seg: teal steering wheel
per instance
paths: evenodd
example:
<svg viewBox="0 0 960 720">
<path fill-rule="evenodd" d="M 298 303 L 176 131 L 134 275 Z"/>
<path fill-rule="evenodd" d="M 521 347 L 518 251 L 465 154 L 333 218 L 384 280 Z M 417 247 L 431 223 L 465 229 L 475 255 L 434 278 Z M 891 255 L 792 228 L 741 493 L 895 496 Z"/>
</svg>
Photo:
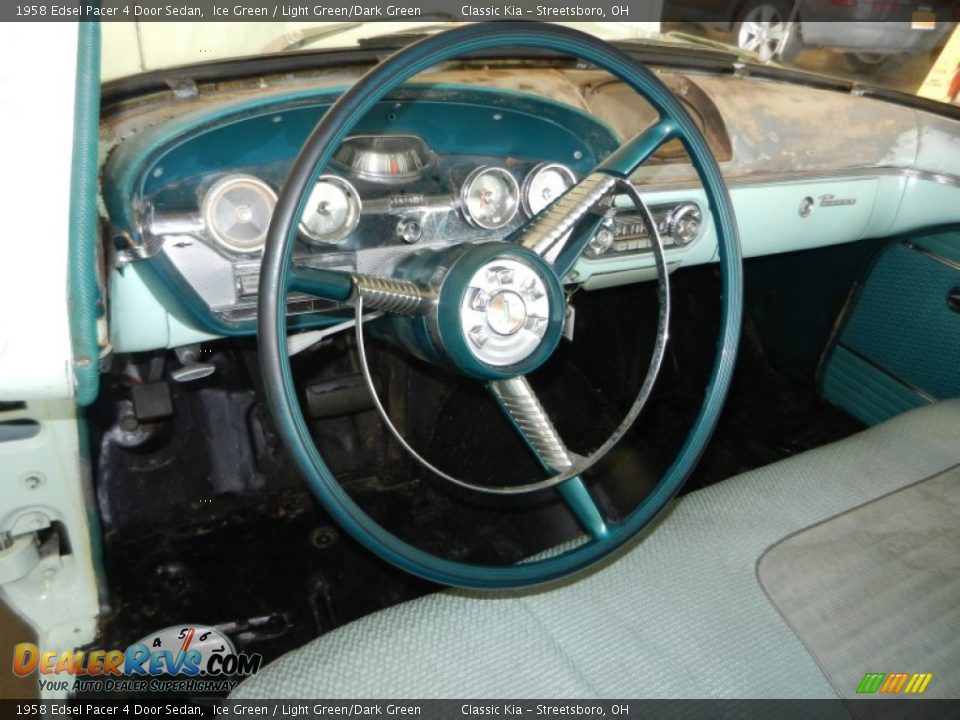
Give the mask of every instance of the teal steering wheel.
<svg viewBox="0 0 960 720">
<path fill-rule="evenodd" d="M 321 120 L 304 145 L 279 196 L 268 235 L 261 271 L 259 301 L 259 351 L 268 401 L 280 433 L 313 493 L 337 522 L 363 545 L 398 567 L 438 583 L 475 588 L 523 587 L 562 578 L 588 567 L 617 550 L 649 524 L 674 497 L 698 461 L 716 425 L 732 378 L 742 319 L 742 268 L 735 218 L 728 190 L 705 138 L 676 97 L 653 73 L 614 46 L 573 29 L 540 23 L 500 22 L 463 26 L 431 36 L 400 51 L 378 65 L 342 95 Z M 502 242 L 455 245 L 445 250 L 420 253 L 388 279 L 337 271 L 293 267 L 292 260 L 298 229 L 310 192 L 348 132 L 383 97 L 419 72 L 463 54 L 506 46 L 545 49 L 579 58 L 611 73 L 640 94 L 660 114 L 657 122 L 623 145 L 571 189 Z M 362 510 L 337 482 L 314 444 L 299 404 L 287 352 L 286 304 L 290 290 L 344 302 L 389 313 L 399 327 L 398 341 L 417 355 L 485 382 L 551 477 L 524 490 L 555 486 L 591 536 L 584 544 L 546 558 L 505 566 L 477 565 L 450 560 L 420 550 L 387 531 Z M 720 334 L 716 356 L 702 406 L 680 452 L 651 493 L 618 524 L 603 518 L 579 476 L 612 442 L 583 462 L 567 451 L 524 377 L 548 358 L 560 340 L 564 307 L 563 279 L 586 248 L 603 214 L 598 212 L 615 192 L 627 192 L 649 219 L 649 214 L 627 179 L 663 142 L 680 139 L 701 179 L 716 228 L 722 286 Z M 471 339 L 466 317 L 484 317 L 496 341 L 488 346 Z M 667 279 L 658 242 L 656 246 L 662 289 Z M 645 395 L 634 404 L 638 413 Z"/>
</svg>

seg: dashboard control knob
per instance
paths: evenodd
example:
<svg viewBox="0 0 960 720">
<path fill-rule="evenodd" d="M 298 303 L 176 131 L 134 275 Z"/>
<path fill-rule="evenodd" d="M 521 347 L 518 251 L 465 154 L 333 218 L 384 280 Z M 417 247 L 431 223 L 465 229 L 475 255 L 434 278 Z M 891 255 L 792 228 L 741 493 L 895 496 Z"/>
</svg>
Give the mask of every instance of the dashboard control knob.
<svg viewBox="0 0 960 720">
<path fill-rule="evenodd" d="M 614 234 L 611 230 L 604 227 L 598 230 L 590 241 L 587 250 L 587 254 L 592 257 L 598 257 L 602 255 L 610 249 L 614 242 Z"/>
<path fill-rule="evenodd" d="M 675 208 L 670 214 L 667 223 L 667 234 L 672 237 L 676 246 L 684 246 L 694 241 L 699 234 L 702 217 L 699 208 L 694 203 L 683 203 Z"/>
<path fill-rule="evenodd" d="M 396 231 L 399 239 L 406 244 L 414 244 L 420 241 L 422 237 L 422 227 L 417 220 L 410 218 L 404 218 L 399 221 Z"/>
</svg>

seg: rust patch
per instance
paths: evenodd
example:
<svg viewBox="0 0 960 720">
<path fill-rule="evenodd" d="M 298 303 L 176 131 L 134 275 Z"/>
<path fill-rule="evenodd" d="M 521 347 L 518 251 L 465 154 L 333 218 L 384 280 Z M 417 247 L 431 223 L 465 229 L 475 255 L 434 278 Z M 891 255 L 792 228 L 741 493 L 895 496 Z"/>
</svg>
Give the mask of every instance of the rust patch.
<svg viewBox="0 0 960 720">
<path fill-rule="evenodd" d="M 697 79 L 714 100 L 720 111 L 737 128 L 731 137 L 737 162 L 753 171 L 806 170 L 811 169 L 867 166 L 912 161 L 912 156 L 892 157 L 903 134 L 916 135 L 916 121 L 912 110 L 873 99 L 850 96 L 832 91 L 757 79 L 722 77 L 706 77 Z"/>
</svg>

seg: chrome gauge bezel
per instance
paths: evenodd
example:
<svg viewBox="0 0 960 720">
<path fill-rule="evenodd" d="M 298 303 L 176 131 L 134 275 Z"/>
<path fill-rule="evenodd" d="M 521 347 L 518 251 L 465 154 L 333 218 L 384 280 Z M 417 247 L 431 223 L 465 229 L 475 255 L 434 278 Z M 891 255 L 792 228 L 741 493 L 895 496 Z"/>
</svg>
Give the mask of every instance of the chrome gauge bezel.
<svg viewBox="0 0 960 720">
<path fill-rule="evenodd" d="M 560 163 L 548 162 L 543 162 L 533 167 L 525 177 L 521 191 L 521 201 L 524 211 L 528 217 L 533 217 L 536 213 L 532 209 L 529 195 L 531 191 L 533 183 L 539 175 L 547 171 L 558 171 L 566 177 L 569 181 L 570 185 L 567 190 L 571 187 L 576 184 L 576 178 L 572 170 L 568 167 Z M 536 212 L 541 212 L 542 208 Z"/>
<path fill-rule="evenodd" d="M 264 181 L 252 175 L 240 174 L 232 174 L 219 179 L 207 191 L 202 202 L 202 215 L 204 224 L 209 235 L 217 245 L 232 252 L 239 253 L 254 253 L 262 251 L 269 228 L 269 224 L 277 202 L 277 196 L 273 189 Z M 259 193 L 269 206 L 269 216 L 267 222 L 258 236 L 249 243 L 238 243 L 229 238 L 217 225 L 214 214 L 218 203 L 228 191 L 241 186 L 247 186 Z"/>
<path fill-rule="evenodd" d="M 474 169 L 465 179 L 460 191 L 460 204 L 463 215 L 469 224 L 475 227 L 488 230 L 494 230 L 502 228 L 507 225 L 516 217 L 521 204 L 519 184 L 513 174 L 503 167 L 492 165 L 483 165 Z M 468 199 L 473 185 L 484 175 L 490 173 L 496 173 L 505 178 L 510 188 L 510 193 L 513 199 L 513 206 L 509 216 L 498 223 L 487 223 L 476 217 L 471 211 Z"/>
<path fill-rule="evenodd" d="M 321 246 L 338 245 L 344 242 L 358 226 L 362 209 L 362 200 L 354 185 L 341 176 L 330 174 L 324 174 L 319 177 L 307 200 L 307 205 L 309 206 L 318 187 L 324 183 L 336 186 L 344 193 L 348 201 L 348 212 L 344 224 L 334 233 L 323 235 L 313 232 L 306 224 L 302 216 L 299 225 L 299 229 L 304 239 L 311 244 Z"/>
</svg>

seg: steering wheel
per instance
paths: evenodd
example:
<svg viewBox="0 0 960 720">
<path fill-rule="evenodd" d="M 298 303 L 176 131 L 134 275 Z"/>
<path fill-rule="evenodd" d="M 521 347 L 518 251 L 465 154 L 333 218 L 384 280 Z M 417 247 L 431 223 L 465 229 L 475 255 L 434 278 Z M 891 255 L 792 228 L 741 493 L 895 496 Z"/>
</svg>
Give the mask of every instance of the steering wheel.
<svg viewBox="0 0 960 720">
<path fill-rule="evenodd" d="M 733 374 L 742 317 L 742 269 L 736 223 L 728 191 L 707 142 L 680 102 L 652 72 L 609 44 L 574 29 L 540 23 L 498 22 L 463 26 L 431 36 L 401 50 L 375 67 L 338 99 L 307 139 L 279 196 L 267 238 L 259 289 L 259 351 L 267 398 L 280 435 L 314 494 L 334 519 L 360 543 L 398 567 L 438 583 L 475 588 L 523 587 L 558 579 L 580 571 L 617 550 L 649 524 L 673 498 L 700 457 L 717 422 Z M 383 97 L 420 71 L 467 53 L 506 46 L 546 49 L 577 57 L 611 73 L 639 93 L 660 114 L 657 122 L 620 147 L 567 192 L 502 241 L 460 244 L 415 252 L 388 277 L 292 266 L 298 229 L 310 192 L 348 132 Z M 359 346 L 367 386 L 373 389 L 363 350 L 362 309 L 385 312 L 396 343 L 420 357 L 484 382 L 551 477 L 517 487 L 491 488 L 453 479 L 418 456 L 390 424 L 392 432 L 416 458 L 442 477 L 484 492 L 515 493 L 555 486 L 590 536 L 583 544 L 552 555 L 513 565 L 479 565 L 452 560 L 425 552 L 395 536 L 367 515 L 337 482 L 313 442 L 299 404 L 287 352 L 286 303 L 291 290 L 355 305 Z M 655 488 L 619 523 L 604 518 L 579 476 L 611 448 L 641 410 L 656 376 L 666 339 L 668 309 L 667 274 L 656 226 L 628 178 L 663 142 L 680 139 L 701 179 L 716 228 L 722 285 L 720 334 L 716 356 L 702 406 L 683 446 Z M 659 337 L 643 387 L 619 429 L 590 458 L 580 458 L 567 449 L 525 377 L 551 356 L 561 338 L 565 307 L 564 278 L 586 249 L 597 228 L 610 218 L 613 194 L 627 194 L 642 213 L 653 239 L 661 292 Z M 378 399 L 376 406 L 390 423 Z"/>
</svg>

